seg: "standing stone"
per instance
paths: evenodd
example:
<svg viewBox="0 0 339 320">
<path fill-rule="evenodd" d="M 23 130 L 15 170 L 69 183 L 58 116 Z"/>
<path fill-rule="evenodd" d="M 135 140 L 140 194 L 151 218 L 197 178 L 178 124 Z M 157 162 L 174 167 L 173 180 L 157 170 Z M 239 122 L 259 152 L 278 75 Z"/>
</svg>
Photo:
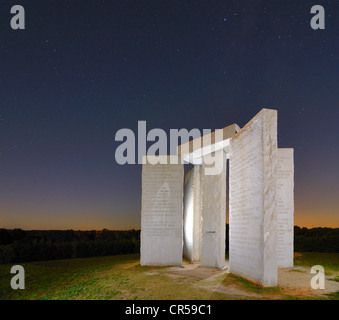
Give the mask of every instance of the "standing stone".
<svg viewBox="0 0 339 320">
<path fill-rule="evenodd" d="M 277 286 L 277 259 L 276 250 L 277 240 L 276 231 L 277 220 L 275 207 L 276 181 L 277 135 L 277 110 L 262 109 L 231 141 L 230 146 L 230 212 L 229 249 L 230 271 L 265 286 Z"/>
<path fill-rule="evenodd" d="M 225 233 L 226 223 L 226 158 L 223 150 L 222 149 L 214 153 L 216 161 L 215 166 L 219 167 L 217 171 L 220 174 L 212 175 L 207 173 L 211 167 L 212 166 L 204 163 L 202 167 L 201 193 L 202 215 L 201 249 L 200 265 L 206 267 L 224 268 L 225 264 L 225 243 L 226 237 Z"/>
<path fill-rule="evenodd" d="M 150 155 L 145 160 L 142 169 L 142 197 L 141 220 L 141 254 L 140 265 L 151 265 L 182 266 L 183 241 L 183 175 L 184 173 L 182 164 L 170 164 L 170 155 L 166 164 L 150 164 Z"/>
<path fill-rule="evenodd" d="M 201 223 L 201 206 L 200 202 L 201 198 L 200 189 L 200 185 L 202 166 L 196 165 L 185 175 L 184 200 L 184 244 L 183 253 L 184 257 L 193 262 L 198 262 L 200 259 L 200 245 Z"/>
<path fill-rule="evenodd" d="M 279 147 L 277 155 L 277 199 L 276 203 L 277 217 L 277 237 L 278 235 L 277 251 L 278 267 L 293 267 L 294 247 L 294 172 L 293 149 L 290 148 L 286 149 L 280 149 Z"/>
</svg>

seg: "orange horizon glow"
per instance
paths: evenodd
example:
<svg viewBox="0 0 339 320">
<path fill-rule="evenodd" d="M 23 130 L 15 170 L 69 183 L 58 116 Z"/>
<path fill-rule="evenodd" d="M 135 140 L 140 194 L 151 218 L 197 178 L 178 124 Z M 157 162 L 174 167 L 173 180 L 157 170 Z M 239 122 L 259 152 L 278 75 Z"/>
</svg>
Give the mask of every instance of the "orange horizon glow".
<svg viewBox="0 0 339 320">
<path fill-rule="evenodd" d="M 107 219 L 99 219 L 102 221 L 92 221 L 96 218 L 89 219 L 86 216 L 86 221 L 78 222 L 82 218 L 75 219 L 69 214 L 66 219 L 63 217 L 62 222 L 54 216 L 53 219 L 45 219 L 40 216 L 35 216 L 33 220 L 32 218 L 24 219 L 29 216 L 27 214 L 25 218 L 20 218 L 20 222 L 18 221 L 14 222 L 12 218 L 14 215 L 9 215 L 3 219 L 1 223 L 0 228 L 11 229 L 20 229 L 28 231 L 31 230 L 63 230 L 86 231 L 90 231 L 94 230 L 99 231 L 104 229 L 117 231 L 132 230 L 132 229 L 139 230 L 141 229 L 140 221 L 135 220 L 133 221 L 121 217 L 117 218 L 115 223 L 106 218 Z M 321 219 L 319 219 L 319 215 L 313 212 L 307 211 L 307 213 L 303 212 L 294 213 L 294 226 L 310 228 L 339 228 L 339 219 L 333 220 L 333 214 L 322 214 Z M 39 223 L 35 221 L 39 219 Z"/>
</svg>

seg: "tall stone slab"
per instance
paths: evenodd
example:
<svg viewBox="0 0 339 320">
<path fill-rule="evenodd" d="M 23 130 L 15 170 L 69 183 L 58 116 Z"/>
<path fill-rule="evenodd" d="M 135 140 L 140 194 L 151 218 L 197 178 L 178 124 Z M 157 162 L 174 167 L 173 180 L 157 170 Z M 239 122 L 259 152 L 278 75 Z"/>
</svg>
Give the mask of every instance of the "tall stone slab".
<svg viewBox="0 0 339 320">
<path fill-rule="evenodd" d="M 225 264 L 225 242 L 226 236 L 225 232 L 226 226 L 226 157 L 223 150 L 219 150 L 214 154 L 216 162 L 211 165 L 204 163 L 202 166 L 201 193 L 201 210 L 202 220 L 201 243 L 201 250 L 200 265 L 206 267 L 224 268 Z M 215 174 L 211 174 L 210 170 L 212 166 L 216 169 Z"/>
<path fill-rule="evenodd" d="M 200 261 L 200 245 L 201 223 L 201 202 L 200 204 L 201 197 L 200 186 L 202 166 L 196 165 L 185 175 L 184 200 L 184 245 L 183 252 L 183 256 L 192 262 L 196 262 Z"/>
<path fill-rule="evenodd" d="M 293 267 L 294 247 L 294 165 L 293 154 L 294 150 L 291 148 L 282 149 L 278 147 L 277 160 L 277 199 L 276 203 L 277 219 L 277 251 L 278 267 Z"/>
<path fill-rule="evenodd" d="M 144 161 L 142 169 L 142 195 L 141 218 L 141 254 L 140 265 L 177 266 L 182 265 L 183 242 L 183 178 L 184 172 L 182 164 L 168 164 L 172 162 L 169 155 L 166 164 L 152 164 L 155 156 L 151 157 L 148 156 Z"/>
<path fill-rule="evenodd" d="M 277 286 L 277 257 L 276 252 L 277 238 L 276 234 L 277 224 L 277 219 L 275 206 L 276 196 L 276 172 L 277 150 L 277 110 L 263 109 L 236 135 L 232 139 L 230 145 L 230 185 L 229 252 L 230 272 L 242 276 L 265 286 Z"/>
</svg>

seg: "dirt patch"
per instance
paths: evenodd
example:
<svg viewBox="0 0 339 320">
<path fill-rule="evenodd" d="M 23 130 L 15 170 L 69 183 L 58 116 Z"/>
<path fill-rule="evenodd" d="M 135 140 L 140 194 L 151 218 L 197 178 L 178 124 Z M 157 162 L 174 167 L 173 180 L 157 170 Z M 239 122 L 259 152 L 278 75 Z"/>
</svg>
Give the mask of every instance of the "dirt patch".
<svg viewBox="0 0 339 320">
<path fill-rule="evenodd" d="M 252 283 L 237 280 L 235 277 L 228 273 L 228 268 L 224 269 L 209 268 L 199 267 L 199 265 L 185 262 L 182 267 L 173 267 L 165 269 L 163 274 L 174 280 L 185 279 L 193 286 L 203 288 L 213 292 L 221 293 L 230 297 L 238 297 L 244 299 L 283 299 L 289 296 L 293 296 L 301 298 L 324 296 L 339 291 L 339 282 L 332 281 L 338 274 L 329 276 L 325 276 L 325 290 L 315 290 L 311 288 L 311 280 L 314 275 L 310 273 L 310 269 L 304 267 L 282 268 L 278 268 L 278 288 L 272 290 L 258 286 Z"/>
<path fill-rule="evenodd" d="M 298 267 L 293 268 L 279 268 L 278 273 L 278 285 L 283 288 L 286 294 L 297 295 L 323 295 L 333 293 L 339 291 L 339 283 L 329 279 L 336 277 L 334 276 L 325 276 L 325 289 L 320 289 L 316 290 L 311 288 L 311 279 L 316 275 L 310 273 L 310 268 Z"/>
<path fill-rule="evenodd" d="M 296 252 L 294 253 L 294 257 L 301 257 L 302 255 L 302 253 Z"/>
<path fill-rule="evenodd" d="M 228 269 L 222 269 L 201 267 L 196 264 L 184 263 L 183 267 L 173 267 L 166 270 L 165 274 L 173 279 L 178 278 L 184 278 L 192 280 L 192 285 L 195 287 L 205 289 L 214 293 L 221 293 L 228 296 L 233 297 L 252 298 L 262 298 L 262 296 L 258 294 L 250 292 L 238 287 L 237 285 L 224 285 L 223 283 L 225 279 L 228 275 Z"/>
<path fill-rule="evenodd" d="M 220 275 L 225 273 L 225 271 L 218 269 L 211 268 L 207 268 L 195 266 L 196 267 L 190 268 L 180 268 L 176 269 L 176 268 L 171 269 L 168 273 L 189 278 L 197 279 L 201 280 L 210 278 L 211 277 Z"/>
<path fill-rule="evenodd" d="M 146 272 L 143 274 L 150 276 L 160 275 L 159 274 L 159 272 Z"/>
<path fill-rule="evenodd" d="M 134 268 L 140 265 L 139 263 L 134 263 L 134 264 L 126 266 L 126 267 L 123 268 L 126 269 Z"/>
</svg>

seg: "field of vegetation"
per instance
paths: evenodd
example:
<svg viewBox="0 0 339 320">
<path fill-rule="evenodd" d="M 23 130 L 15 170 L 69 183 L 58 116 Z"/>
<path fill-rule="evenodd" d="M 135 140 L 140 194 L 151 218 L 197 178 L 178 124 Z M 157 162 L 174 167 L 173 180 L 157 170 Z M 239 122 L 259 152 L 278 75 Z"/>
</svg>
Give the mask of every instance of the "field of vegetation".
<svg viewBox="0 0 339 320">
<path fill-rule="evenodd" d="M 0 300 L 9 299 L 96 299 L 198 299 L 339 299 L 339 289 L 321 294 L 316 294 L 310 290 L 309 279 L 311 266 L 322 265 L 326 271 L 328 287 L 339 284 L 339 229 L 323 228 L 310 229 L 294 227 L 294 249 L 302 253 L 295 253 L 295 269 L 280 271 L 279 278 L 283 280 L 276 288 L 263 288 L 244 279 L 220 270 L 199 268 L 192 269 L 187 262 L 184 268 L 150 267 L 140 267 L 139 262 L 140 230 L 116 231 L 103 230 L 99 231 L 32 231 L 0 229 Z M 11 290 L 10 281 L 13 276 L 9 271 L 14 264 L 24 265 L 26 276 L 26 290 Z M 226 256 L 228 249 L 228 235 L 226 241 Z M 300 287 L 292 287 L 298 283 Z M 228 224 L 225 231 L 228 233 Z"/>
<path fill-rule="evenodd" d="M 154 267 L 142 267 L 139 263 L 139 254 L 84 258 L 26 263 L 21 264 L 25 269 L 26 281 L 24 290 L 12 290 L 10 286 L 10 280 L 12 276 L 10 272 L 11 264 L 0 265 L 0 300 L 9 299 L 48 299 L 74 300 L 93 299 L 127 299 L 131 300 L 148 299 L 171 299 L 188 300 L 211 299 L 215 300 L 228 299 L 339 299 L 339 292 L 335 293 L 316 296 L 299 292 L 292 292 L 281 286 L 273 288 L 263 288 L 234 275 L 208 268 L 198 268 L 194 270 L 182 268 Z M 332 281 L 339 281 L 339 254 L 333 253 L 303 253 L 296 254 L 295 261 L 296 269 L 292 272 L 294 276 L 302 275 L 301 267 L 309 269 L 313 265 L 320 264 L 324 267 L 327 273 L 332 275 Z M 186 268 L 190 268 L 188 263 Z"/>
<path fill-rule="evenodd" d="M 64 259 L 125 254 L 138 253 L 140 246 L 140 231 L 136 230 L 120 231 L 112 231 L 105 229 L 98 231 L 94 230 L 90 231 L 59 230 L 45 231 L 41 230 L 26 231 L 19 229 L 10 230 L 4 229 L 0 229 L 0 264 Z"/>
<path fill-rule="evenodd" d="M 140 230 L 112 231 L 104 229 L 100 231 L 86 231 L 62 230 L 42 231 L 26 231 L 19 229 L 10 230 L 6 229 L 0 229 L 0 264 L 29 262 L 34 261 L 57 260 L 63 259 L 118 255 L 123 254 L 139 253 L 140 243 Z M 294 229 L 294 245 L 295 251 L 302 252 L 320 252 L 339 253 L 339 228 L 315 228 L 311 229 L 296 227 Z M 226 225 L 226 255 L 228 251 L 228 225 Z"/>
</svg>

